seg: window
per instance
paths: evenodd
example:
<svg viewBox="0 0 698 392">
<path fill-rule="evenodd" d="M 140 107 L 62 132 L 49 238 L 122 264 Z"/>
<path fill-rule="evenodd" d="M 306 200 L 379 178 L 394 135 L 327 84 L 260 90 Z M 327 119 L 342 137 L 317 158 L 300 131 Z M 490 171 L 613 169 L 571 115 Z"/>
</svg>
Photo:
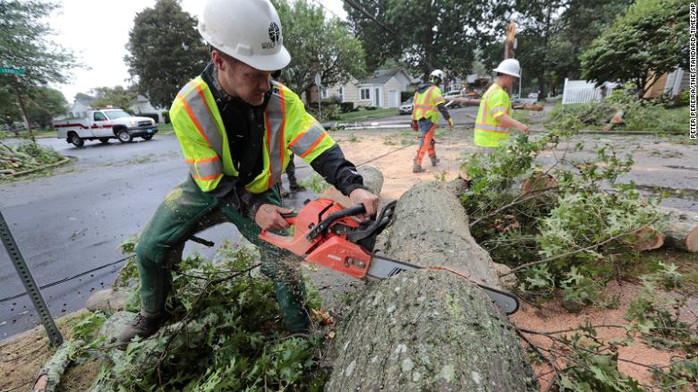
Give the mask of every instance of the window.
<svg viewBox="0 0 698 392">
<path fill-rule="evenodd" d="M 322 88 L 321 95 L 322 98 L 325 99 L 329 98 L 329 93 L 327 88 Z"/>
<path fill-rule="evenodd" d="M 341 101 L 344 102 L 344 90 L 343 86 L 340 86 L 338 90 L 338 94 Z"/>
<path fill-rule="evenodd" d="M 366 87 L 368 88 L 361 88 L 360 91 L 360 96 L 361 100 L 369 100 L 370 98 L 370 88 Z"/>
<path fill-rule="evenodd" d="M 106 121 L 107 119 L 105 115 L 103 113 L 99 112 L 95 112 L 94 115 L 94 121 Z"/>
</svg>

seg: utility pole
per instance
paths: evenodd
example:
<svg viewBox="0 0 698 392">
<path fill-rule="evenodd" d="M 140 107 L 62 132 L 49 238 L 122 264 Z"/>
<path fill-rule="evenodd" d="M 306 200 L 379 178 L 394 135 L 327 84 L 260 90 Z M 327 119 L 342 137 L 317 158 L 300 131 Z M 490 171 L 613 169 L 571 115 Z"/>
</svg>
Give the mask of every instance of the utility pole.
<svg viewBox="0 0 698 392">
<path fill-rule="evenodd" d="M 507 25 L 506 30 L 506 36 L 504 54 L 504 59 L 514 58 L 514 51 L 516 48 L 516 40 L 515 36 L 516 32 L 516 24 L 512 22 Z"/>
<path fill-rule="evenodd" d="M 514 58 L 514 52 L 517 46 L 516 37 L 515 39 L 516 31 L 516 24 L 512 22 L 507 25 L 506 30 L 506 34 L 504 55 L 504 59 Z M 521 92 L 522 80 L 521 75 L 518 79 L 518 90 L 519 100 L 521 97 Z M 509 90 L 509 94 L 513 93 Z"/>
</svg>

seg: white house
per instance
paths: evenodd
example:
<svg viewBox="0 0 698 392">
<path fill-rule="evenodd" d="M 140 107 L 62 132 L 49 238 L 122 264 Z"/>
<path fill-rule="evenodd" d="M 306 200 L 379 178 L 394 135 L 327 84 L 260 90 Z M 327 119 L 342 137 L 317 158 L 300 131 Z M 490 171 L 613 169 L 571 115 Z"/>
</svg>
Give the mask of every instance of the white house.
<svg viewBox="0 0 698 392">
<path fill-rule="evenodd" d="M 361 80 L 353 78 L 346 84 L 323 89 L 322 94 L 323 99 L 338 97 L 341 102 L 354 102 L 355 106 L 370 106 L 386 108 L 396 108 L 401 104 L 400 96 L 402 91 L 414 91 L 416 84 L 419 82 L 403 69 L 398 67 L 387 69 L 379 69 L 369 78 Z"/>
<path fill-rule="evenodd" d="M 141 95 L 138 95 L 133 103 L 128 108 L 134 115 L 147 114 L 158 114 L 158 122 L 163 122 L 162 113 L 165 110 L 161 108 L 155 108 L 147 98 Z"/>
<path fill-rule="evenodd" d="M 73 103 L 68 112 L 68 118 L 81 118 L 87 116 L 87 111 L 93 108 L 93 104 L 97 98 L 84 94 L 77 94 Z M 146 114 L 158 114 L 158 122 L 163 122 L 162 113 L 164 109 L 159 109 L 154 107 L 147 98 L 141 95 L 139 95 L 127 109 L 135 115 Z"/>
<path fill-rule="evenodd" d="M 81 118 L 87 116 L 87 110 L 91 109 L 91 106 L 96 99 L 96 98 L 89 96 L 85 94 L 77 94 L 72 105 L 68 111 L 68 118 Z"/>
</svg>

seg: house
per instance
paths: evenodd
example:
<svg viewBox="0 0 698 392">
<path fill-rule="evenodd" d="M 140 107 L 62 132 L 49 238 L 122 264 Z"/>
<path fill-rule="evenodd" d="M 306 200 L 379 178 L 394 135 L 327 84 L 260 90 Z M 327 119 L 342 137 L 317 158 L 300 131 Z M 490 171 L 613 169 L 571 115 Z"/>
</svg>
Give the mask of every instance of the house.
<svg viewBox="0 0 698 392">
<path fill-rule="evenodd" d="M 352 102 L 357 106 L 371 106 L 385 108 L 397 108 L 401 102 L 401 92 L 408 91 L 414 91 L 418 81 L 402 68 L 394 67 L 395 68 L 382 69 L 376 70 L 370 78 L 359 80 L 352 78 L 348 83 L 323 89 L 321 94 L 323 99 L 327 99 L 335 97 L 342 102 Z"/>
<path fill-rule="evenodd" d="M 148 114 L 158 114 L 158 122 L 163 122 L 162 113 L 165 109 L 159 108 L 154 107 L 148 99 L 144 96 L 138 95 L 132 104 L 127 109 L 135 115 Z"/>
<path fill-rule="evenodd" d="M 87 110 L 93 109 L 93 104 L 96 100 L 96 98 L 86 94 L 78 93 L 76 95 L 73 103 L 68 110 L 68 118 L 81 118 L 87 116 Z M 162 114 L 163 110 L 154 107 L 147 98 L 141 95 L 138 95 L 131 105 L 125 109 L 136 115 L 147 114 L 158 114 L 158 122 L 163 122 Z"/>
<path fill-rule="evenodd" d="M 92 109 L 92 105 L 97 98 L 81 93 L 77 93 L 75 97 L 74 101 L 72 105 L 68 110 L 68 118 L 81 118 L 87 116 L 87 110 Z"/>
<path fill-rule="evenodd" d="M 656 76 L 651 76 L 648 81 L 648 84 L 653 83 L 649 90 L 645 93 L 644 98 L 648 99 L 652 98 L 656 98 L 662 95 L 666 95 L 671 99 L 679 95 L 681 91 L 689 91 L 689 85 L 690 73 L 678 67 L 673 73 L 666 73 L 662 75 L 655 81 L 652 79 Z"/>
</svg>

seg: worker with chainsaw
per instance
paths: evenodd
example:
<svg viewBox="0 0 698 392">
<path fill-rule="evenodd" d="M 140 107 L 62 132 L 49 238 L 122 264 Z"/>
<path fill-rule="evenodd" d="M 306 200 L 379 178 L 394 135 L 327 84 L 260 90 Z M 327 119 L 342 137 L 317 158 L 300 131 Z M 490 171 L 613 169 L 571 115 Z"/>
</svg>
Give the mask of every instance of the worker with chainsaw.
<svg viewBox="0 0 698 392">
<path fill-rule="evenodd" d="M 210 0 L 205 4 L 198 26 L 201 35 L 211 46 L 211 60 L 200 75 L 185 85 L 177 95 L 170 109 L 171 120 L 189 170 L 188 178 L 168 194 L 142 232 L 135 249 L 140 279 L 141 311 L 119 337 L 122 348 L 135 336 L 147 337 L 156 332 L 169 316 L 165 303 L 171 287 L 171 270 L 181 258 L 185 242 L 196 232 L 223 222 L 232 222 L 245 238 L 259 247 L 262 260 L 261 272 L 272 280 L 285 324 L 291 333 L 306 332 L 310 321 L 305 308 L 305 290 L 297 269 L 282 262 L 289 253 L 260 240 L 258 236 L 262 230 L 282 231 L 290 226 L 282 214 L 293 211 L 281 206 L 279 183 L 293 151 L 354 203 L 364 205 L 366 216 L 375 214 L 379 198 L 364 187 L 363 180 L 352 163 L 346 160 L 340 148 L 313 117 L 306 112 L 303 104 L 296 94 L 271 78 L 272 72 L 289 65 L 290 55 L 284 46 L 282 28 L 277 11 L 269 0 Z"/>
<path fill-rule="evenodd" d="M 420 133 L 417 154 L 414 160 L 412 169 L 413 173 L 419 173 L 425 171 L 422 166 L 422 161 L 425 154 L 428 154 L 431 160 L 432 166 L 436 166 L 440 159 L 436 156 L 435 147 L 434 133 L 439 120 L 439 111 L 448 123 L 450 129 L 453 129 L 453 121 L 446 107 L 446 102 L 439 87 L 445 78 L 445 73 L 437 69 L 430 74 L 430 83 L 419 86 L 413 100 L 412 125 L 413 130 Z"/>
<path fill-rule="evenodd" d="M 520 65 L 517 59 L 505 59 L 494 70 L 497 74 L 494 82 L 484 93 L 480 103 L 474 129 L 474 142 L 481 152 L 487 153 L 508 139 L 512 133 L 511 128 L 529 134 L 531 128 L 511 117 L 512 113 L 511 99 L 508 93 L 520 76 Z"/>
</svg>

